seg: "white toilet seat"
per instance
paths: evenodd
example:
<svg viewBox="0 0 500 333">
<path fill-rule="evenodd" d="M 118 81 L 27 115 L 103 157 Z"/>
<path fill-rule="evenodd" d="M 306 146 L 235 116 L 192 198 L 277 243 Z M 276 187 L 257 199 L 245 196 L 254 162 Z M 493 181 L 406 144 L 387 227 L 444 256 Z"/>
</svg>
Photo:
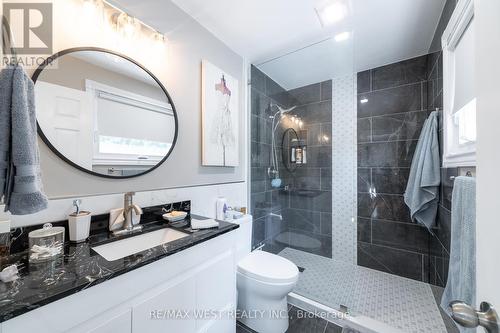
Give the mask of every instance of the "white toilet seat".
<svg viewBox="0 0 500 333">
<path fill-rule="evenodd" d="M 295 283 L 298 279 L 299 272 L 297 266 L 287 259 L 264 251 L 254 251 L 240 261 L 237 268 L 238 273 L 261 282 L 268 283 L 278 284 Z"/>
</svg>

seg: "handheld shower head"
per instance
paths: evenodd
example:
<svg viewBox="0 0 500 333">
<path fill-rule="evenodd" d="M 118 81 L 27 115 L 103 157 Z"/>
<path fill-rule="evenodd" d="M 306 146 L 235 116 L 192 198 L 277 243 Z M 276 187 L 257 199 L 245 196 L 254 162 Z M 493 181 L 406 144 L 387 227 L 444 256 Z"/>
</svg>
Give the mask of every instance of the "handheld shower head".
<svg viewBox="0 0 500 333">
<path fill-rule="evenodd" d="M 297 108 L 297 106 L 293 106 L 287 109 L 284 108 L 278 105 L 276 105 L 281 115 L 288 113 Z"/>
<path fill-rule="evenodd" d="M 293 106 L 287 109 L 277 104 L 271 104 L 270 106 L 271 110 L 275 106 L 278 111 L 274 116 L 270 116 L 270 118 L 274 118 L 278 114 L 281 116 L 288 113 L 297 108 L 297 106 Z"/>
</svg>

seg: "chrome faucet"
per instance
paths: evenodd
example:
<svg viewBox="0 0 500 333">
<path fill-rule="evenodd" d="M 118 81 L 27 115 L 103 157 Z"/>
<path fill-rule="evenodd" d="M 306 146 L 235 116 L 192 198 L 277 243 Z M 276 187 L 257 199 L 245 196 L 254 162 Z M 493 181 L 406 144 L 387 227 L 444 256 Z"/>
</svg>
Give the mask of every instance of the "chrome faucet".
<svg viewBox="0 0 500 333">
<path fill-rule="evenodd" d="M 123 228 L 114 232 L 115 235 L 120 235 L 134 232 L 142 230 L 142 226 L 138 225 L 134 226 L 133 223 L 133 211 L 137 215 L 142 215 L 143 211 L 139 206 L 133 203 L 133 197 L 135 194 L 135 192 L 127 192 L 124 196 L 124 202 L 123 215 L 124 219 Z"/>
</svg>

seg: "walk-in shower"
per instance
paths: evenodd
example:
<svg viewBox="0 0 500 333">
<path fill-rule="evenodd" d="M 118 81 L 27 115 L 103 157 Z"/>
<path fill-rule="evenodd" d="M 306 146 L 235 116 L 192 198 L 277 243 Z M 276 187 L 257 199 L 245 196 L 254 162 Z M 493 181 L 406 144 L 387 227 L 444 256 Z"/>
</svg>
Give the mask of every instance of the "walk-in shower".
<svg viewBox="0 0 500 333">
<path fill-rule="evenodd" d="M 374 331 L 389 332 L 394 329 L 406 332 L 454 332 L 454 328 L 443 315 L 436 302 L 446 281 L 449 256 L 449 229 L 441 226 L 449 226 L 449 197 L 452 185 L 446 180 L 441 187 L 442 196 L 435 234 L 412 222 L 403 199 L 413 155 L 423 123 L 431 112 L 442 107 L 442 79 L 441 52 L 432 50 L 426 55 L 384 62 L 377 66 L 359 68 L 352 39 L 337 47 L 333 38 L 274 59 L 251 67 L 251 212 L 254 217 L 253 246 L 285 257 L 303 269 L 293 296 L 331 309 L 348 312 L 357 318 L 369 318 L 382 325 Z M 307 148 L 307 163 L 297 163 L 290 154 L 296 147 Z M 445 180 L 457 170 L 443 169 Z M 294 63 L 294 71 L 283 70 Z"/>
</svg>

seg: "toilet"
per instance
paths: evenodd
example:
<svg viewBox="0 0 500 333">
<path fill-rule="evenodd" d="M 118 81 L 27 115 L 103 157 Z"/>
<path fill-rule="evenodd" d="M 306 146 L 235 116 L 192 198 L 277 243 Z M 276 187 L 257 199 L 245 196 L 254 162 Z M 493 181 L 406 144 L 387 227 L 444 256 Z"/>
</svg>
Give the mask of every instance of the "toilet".
<svg viewBox="0 0 500 333">
<path fill-rule="evenodd" d="M 299 272 L 297 266 L 289 260 L 267 252 L 258 250 L 251 252 L 252 225 L 252 217 L 248 215 L 232 222 L 241 225 L 237 230 L 238 235 L 237 262 L 237 307 L 240 314 L 239 320 L 248 327 L 260 333 L 284 333 L 288 328 L 288 315 L 287 294 L 292 291 L 298 280 Z"/>
</svg>

